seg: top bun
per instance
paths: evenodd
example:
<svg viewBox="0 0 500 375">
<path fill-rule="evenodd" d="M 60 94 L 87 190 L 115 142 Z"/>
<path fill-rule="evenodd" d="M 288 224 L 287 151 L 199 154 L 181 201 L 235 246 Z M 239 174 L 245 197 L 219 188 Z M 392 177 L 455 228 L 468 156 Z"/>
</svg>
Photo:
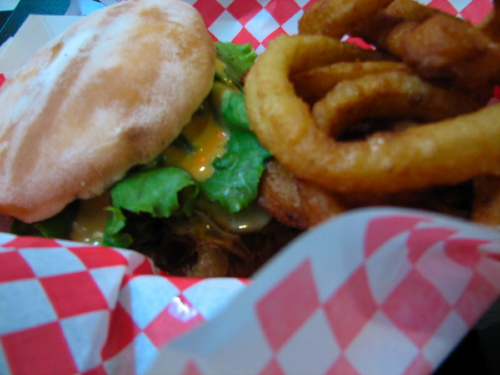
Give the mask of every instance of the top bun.
<svg viewBox="0 0 500 375">
<path fill-rule="evenodd" d="M 86 199 L 97 195 L 122 177 L 133 166 L 147 162 L 156 156 L 174 140 L 210 91 L 213 82 L 215 66 L 215 50 L 213 42 L 199 13 L 189 5 L 179 0 L 129 0 L 91 14 L 33 55 L 0 90 L 0 213 L 29 223 L 51 217 L 77 198 Z"/>
</svg>

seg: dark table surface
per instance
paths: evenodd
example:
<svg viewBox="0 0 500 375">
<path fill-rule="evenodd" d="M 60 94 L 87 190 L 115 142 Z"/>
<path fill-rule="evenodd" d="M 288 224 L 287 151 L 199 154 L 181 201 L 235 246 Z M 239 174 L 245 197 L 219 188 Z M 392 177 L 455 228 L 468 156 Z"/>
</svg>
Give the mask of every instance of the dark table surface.
<svg viewBox="0 0 500 375">
<path fill-rule="evenodd" d="M 11 11 L 0 12 L 0 45 L 11 36 L 13 36 L 29 14 L 43 14 L 60 15 L 65 14 L 70 4 L 70 0 L 20 0 L 15 9 Z"/>
</svg>

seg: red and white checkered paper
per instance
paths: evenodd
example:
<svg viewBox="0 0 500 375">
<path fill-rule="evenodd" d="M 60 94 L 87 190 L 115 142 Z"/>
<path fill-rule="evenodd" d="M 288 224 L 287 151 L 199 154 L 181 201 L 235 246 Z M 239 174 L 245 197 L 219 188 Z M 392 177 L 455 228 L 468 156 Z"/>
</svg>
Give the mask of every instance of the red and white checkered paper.
<svg viewBox="0 0 500 375">
<path fill-rule="evenodd" d="M 352 212 L 325 223 L 300 238 L 285 249 L 251 280 L 230 279 L 193 279 L 169 277 L 157 271 L 148 259 L 132 251 L 84 245 L 66 241 L 14 236 L 0 233 L 0 374 L 9 374 L 269 374 L 428 374 L 434 370 L 500 294 L 500 233 L 444 217 L 417 211 L 390 209 L 366 209 Z M 310 2 L 305 0 L 189 0 L 203 16 L 214 39 L 251 44 L 261 52 L 269 40 L 281 33 L 295 33 L 298 18 Z M 478 22 L 491 8 L 490 0 L 479 0 L 451 3 L 446 0 L 433 0 L 430 5 Z"/>
</svg>

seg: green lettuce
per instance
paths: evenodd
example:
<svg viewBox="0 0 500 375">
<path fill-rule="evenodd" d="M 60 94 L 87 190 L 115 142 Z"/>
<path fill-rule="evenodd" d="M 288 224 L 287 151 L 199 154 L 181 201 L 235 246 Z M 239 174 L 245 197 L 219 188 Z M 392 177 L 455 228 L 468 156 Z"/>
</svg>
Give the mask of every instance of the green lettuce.
<svg viewBox="0 0 500 375">
<path fill-rule="evenodd" d="M 115 185 L 110 191 L 112 205 L 108 222 L 104 235 L 103 244 L 110 246 L 128 247 L 134 239 L 122 231 L 126 226 L 127 217 L 123 210 L 138 214 L 147 212 L 152 218 L 167 217 L 174 215 L 193 215 L 194 205 L 199 189 L 195 181 L 183 169 L 172 167 L 162 167 L 151 169 L 141 170 L 136 173 L 132 173 Z"/>
<path fill-rule="evenodd" d="M 231 82 L 237 85 L 241 89 L 242 87 L 241 78 L 253 64 L 258 55 L 253 49 L 250 44 L 239 45 L 237 44 L 225 42 L 215 42 L 217 54 L 217 58 L 224 63 L 225 69 L 221 72 L 217 70 L 216 79 L 227 82 Z"/>
<path fill-rule="evenodd" d="M 236 129 L 232 132 L 227 151 L 223 156 L 215 160 L 213 164 L 215 171 L 213 175 L 208 180 L 201 182 L 201 188 L 203 192 L 209 200 L 219 202 L 223 208 L 232 213 L 237 212 L 246 206 L 257 197 L 258 189 L 258 184 L 262 174 L 265 169 L 264 161 L 270 156 L 269 152 L 260 145 L 254 134 L 248 131 Z"/>
<path fill-rule="evenodd" d="M 240 211 L 256 198 L 258 191 L 258 185 L 262 174 L 265 169 L 265 162 L 270 156 L 268 150 L 261 146 L 256 136 L 251 131 L 245 105 L 244 93 L 227 90 L 222 95 L 219 108 L 219 116 L 224 125 L 229 129 L 230 136 L 226 146 L 227 150 L 225 154 L 213 161 L 214 173 L 208 180 L 200 182 L 201 188 L 206 197 L 211 201 L 219 202 L 225 210 L 232 213 Z"/>
<path fill-rule="evenodd" d="M 231 132 L 235 129 L 245 129 L 250 131 L 250 122 L 248 118 L 245 100 L 245 96 L 243 92 L 226 89 L 220 95 L 219 104 L 215 106 L 216 115 L 220 120 L 229 130 Z"/>
<path fill-rule="evenodd" d="M 188 187 L 196 187 L 195 181 L 182 169 L 173 167 L 168 167 L 143 171 L 130 175 L 115 185 L 110 191 L 113 205 L 134 212 L 148 213 L 153 217 L 169 217 L 180 208 L 180 205 L 178 196 L 179 192 Z M 184 213 L 188 214 L 192 213 L 192 208 L 184 202 L 182 209 Z M 197 189 L 191 189 L 195 191 L 190 194 L 190 198 L 196 197 Z"/>
</svg>

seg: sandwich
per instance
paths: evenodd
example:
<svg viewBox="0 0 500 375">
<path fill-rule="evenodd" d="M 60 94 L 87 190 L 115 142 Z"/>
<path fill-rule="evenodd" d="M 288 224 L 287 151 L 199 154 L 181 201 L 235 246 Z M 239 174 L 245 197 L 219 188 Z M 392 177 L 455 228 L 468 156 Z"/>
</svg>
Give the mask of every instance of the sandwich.
<svg viewBox="0 0 500 375">
<path fill-rule="evenodd" d="M 129 0 L 91 14 L 34 54 L 0 90 L 0 194 L 0 214 L 12 219 L 11 232 L 22 235 L 39 235 L 138 250 L 151 257 L 159 267 L 170 274 L 184 276 L 248 276 L 296 234 L 275 221 L 255 203 L 261 178 L 270 155 L 251 131 L 246 113 L 242 79 L 257 56 L 251 47 L 213 41 L 201 17 L 193 7 L 179 0 Z"/>
</svg>

